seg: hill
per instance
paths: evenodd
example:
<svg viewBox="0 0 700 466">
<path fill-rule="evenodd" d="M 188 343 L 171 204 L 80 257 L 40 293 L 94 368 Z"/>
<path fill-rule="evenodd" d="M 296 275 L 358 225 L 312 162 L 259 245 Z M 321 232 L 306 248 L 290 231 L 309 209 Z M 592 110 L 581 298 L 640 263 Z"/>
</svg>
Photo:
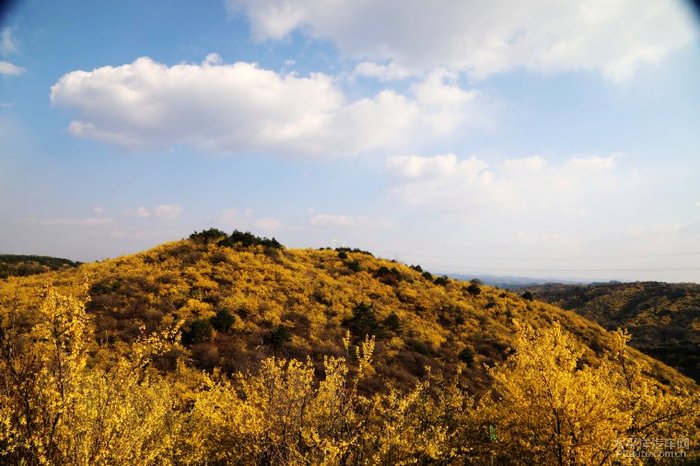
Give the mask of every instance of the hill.
<svg viewBox="0 0 700 466">
<path fill-rule="evenodd" d="M 5 279 L 10 276 L 27 276 L 65 268 L 77 267 L 80 263 L 66 259 L 45 256 L 0 254 L 0 279 Z"/>
<path fill-rule="evenodd" d="M 527 288 L 520 291 L 530 291 L 535 298 L 574 311 L 610 330 L 618 328 L 627 328 L 633 337 L 630 344 L 641 351 L 677 369 L 697 382 L 700 382 L 700 285 L 687 283 L 675 284 L 656 282 L 637 282 L 635 283 L 608 283 L 584 285 L 571 285 L 551 284 Z"/>
<path fill-rule="evenodd" d="M 145 331 L 150 333 L 177 319 L 184 320 L 183 342 L 195 366 L 210 370 L 217 366 L 230 373 L 256 367 L 261 360 L 272 355 L 303 359 L 309 356 L 319 366 L 325 356 L 343 356 L 342 338 L 349 329 L 356 342 L 366 335 L 377 335 L 376 362 L 380 376 L 406 387 L 425 375 L 426 367 L 453 374 L 460 368 L 473 388 L 484 384 L 484 367 L 505 360 L 513 343 L 515 320 L 539 329 L 557 321 L 584 344 L 586 361 L 592 362 L 611 345 L 610 335 L 601 327 L 571 312 L 540 302 L 525 301 L 518 294 L 483 285 L 432 276 L 428 271 L 373 257 L 369 252 L 348 249 L 294 250 L 282 249 L 278 243 L 255 243 L 252 235 L 227 244 L 218 236 L 209 237 L 204 232 L 184 241 L 166 244 L 138 254 L 61 270 L 50 275 L 10 279 L 0 290 L 0 304 L 28 309 L 38 307 L 41 287 L 52 281 L 58 290 L 75 293 L 87 278 L 90 298 L 86 310 L 94 315 L 97 340 L 104 343 L 131 342 Z M 659 362 L 646 358 L 659 380 L 685 386 L 690 382 Z"/>
<path fill-rule="evenodd" d="M 694 440 L 700 427 L 698 386 L 676 371 L 626 346 L 627 336 L 621 332 L 612 333 L 572 312 L 476 282 L 462 282 L 377 257 L 358 249 L 286 249 L 276 241 L 245 233 L 210 230 L 136 254 L 39 275 L 9 278 L 0 284 L 0 462 L 11 464 L 343 464 L 631 464 L 637 454 L 664 453 L 664 444 L 637 444 L 635 439 L 675 439 L 669 451 L 697 460 Z"/>
</svg>

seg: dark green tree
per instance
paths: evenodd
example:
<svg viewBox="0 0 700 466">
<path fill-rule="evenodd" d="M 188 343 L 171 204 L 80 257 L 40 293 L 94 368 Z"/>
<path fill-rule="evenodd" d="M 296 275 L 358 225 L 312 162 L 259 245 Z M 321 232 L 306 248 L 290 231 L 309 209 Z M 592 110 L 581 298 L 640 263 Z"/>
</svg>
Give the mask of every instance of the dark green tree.
<svg viewBox="0 0 700 466">
<path fill-rule="evenodd" d="M 360 303 L 354 307 L 352 317 L 343 321 L 343 323 L 349 330 L 355 341 L 361 341 L 367 336 L 374 336 L 378 339 L 384 337 L 382 329 L 377 319 L 375 310 L 372 306 L 365 303 Z"/>
<path fill-rule="evenodd" d="M 399 317 L 394 310 L 382 322 L 383 326 L 388 330 L 395 333 L 400 333 L 402 329 L 401 322 Z"/>
<path fill-rule="evenodd" d="M 195 231 L 194 233 L 189 236 L 189 239 L 197 243 L 206 244 L 213 243 L 217 243 L 227 238 L 227 234 L 222 231 L 215 228 L 210 228 L 199 232 Z"/>
<path fill-rule="evenodd" d="M 211 323 L 214 329 L 220 332 L 228 332 L 232 326 L 235 322 L 235 315 L 231 313 L 228 309 L 221 309 L 217 311 L 215 316 L 211 318 Z"/>
<path fill-rule="evenodd" d="M 358 260 L 354 259 L 354 260 L 347 262 L 346 264 L 349 269 L 354 272 L 357 272 L 361 271 L 361 266 Z"/>
<path fill-rule="evenodd" d="M 213 330 L 212 325 L 208 319 L 197 319 L 190 323 L 187 329 L 182 333 L 182 340 L 183 344 L 188 345 L 206 342 L 211 340 Z"/>
<path fill-rule="evenodd" d="M 441 275 L 443 276 L 436 277 L 433 282 L 435 283 L 433 284 L 444 286 L 448 284 L 449 282 L 449 278 L 445 275 Z"/>
<path fill-rule="evenodd" d="M 460 351 L 458 355 L 459 360 L 467 364 L 467 366 L 471 367 L 474 361 L 474 352 L 472 349 L 467 347 Z"/>
<path fill-rule="evenodd" d="M 478 283 L 472 281 L 468 287 L 467 286 L 467 291 L 471 294 L 475 296 L 479 295 L 481 293 L 481 289 Z"/>
<path fill-rule="evenodd" d="M 279 325 L 278 327 L 266 334 L 263 338 L 263 343 L 271 346 L 277 350 L 281 349 L 285 343 L 289 342 L 292 338 L 292 334 L 288 326 L 284 325 Z"/>
</svg>

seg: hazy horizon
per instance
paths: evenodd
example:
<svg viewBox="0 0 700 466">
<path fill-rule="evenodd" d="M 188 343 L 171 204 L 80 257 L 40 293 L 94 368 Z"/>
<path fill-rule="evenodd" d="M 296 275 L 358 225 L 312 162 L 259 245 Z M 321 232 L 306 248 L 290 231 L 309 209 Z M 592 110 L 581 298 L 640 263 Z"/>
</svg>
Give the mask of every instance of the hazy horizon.
<svg viewBox="0 0 700 466">
<path fill-rule="evenodd" d="M 275 237 L 288 247 L 351 246 L 436 271 L 571 280 L 700 282 L 700 37 L 697 19 L 688 3 L 670 0 L 550 3 L 545 1 L 443 2 L 438 6 L 414 1 L 335 2 L 332 9 L 322 2 L 269 0 L 172 1 L 168 5 L 128 1 L 107 5 L 80 0 L 66 4 L 17 2 L 0 26 L 0 252 L 45 255 L 89 261 L 140 251 L 211 226 Z"/>
</svg>

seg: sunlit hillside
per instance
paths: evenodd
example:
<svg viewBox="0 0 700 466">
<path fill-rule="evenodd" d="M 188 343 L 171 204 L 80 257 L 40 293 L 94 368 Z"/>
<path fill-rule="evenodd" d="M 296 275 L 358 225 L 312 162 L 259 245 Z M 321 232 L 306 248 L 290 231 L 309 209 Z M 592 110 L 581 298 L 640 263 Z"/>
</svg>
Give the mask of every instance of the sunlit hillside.
<svg viewBox="0 0 700 466">
<path fill-rule="evenodd" d="M 342 338 L 348 329 L 356 341 L 373 334 L 377 337 L 376 366 L 382 377 L 404 386 L 415 383 L 429 367 L 453 373 L 460 368 L 469 384 L 483 383 L 484 367 L 505 359 L 514 337 L 513 320 L 539 328 L 558 322 L 585 344 L 585 361 L 595 362 L 599 353 L 610 347 L 610 335 L 601 327 L 571 312 L 540 302 L 523 300 L 518 294 L 470 282 L 457 281 L 391 261 L 375 258 L 369 252 L 346 250 L 291 250 L 273 246 L 233 244 L 229 247 L 217 243 L 222 237 L 199 235 L 192 239 L 166 244 L 138 254 L 90 264 L 57 273 L 7 280 L 0 293 L 3 305 L 29 310 L 36 308 L 42 297 L 42 287 L 52 283 L 57 290 L 75 293 L 87 280 L 90 299 L 86 309 L 95 316 L 96 338 L 104 343 L 131 342 L 145 331 L 151 332 L 180 319 L 184 321 L 183 342 L 193 363 L 204 370 L 219 367 L 228 372 L 256 367 L 260 360 L 273 355 L 303 359 L 309 356 L 319 365 L 325 355 L 343 355 Z M 656 377 L 665 384 L 688 385 L 690 381 L 664 365 L 647 358 Z"/>
<path fill-rule="evenodd" d="M 636 464 L 620 442 L 630 438 L 697 438 L 698 385 L 669 367 L 625 346 L 627 335 L 610 332 L 572 312 L 474 282 L 459 282 L 355 249 L 290 250 L 276 242 L 246 234 L 209 230 L 137 254 L 28 277 L 11 277 L 0 283 L 2 318 L 0 458 L 32 464 L 334 464 Z M 696 453 L 686 445 L 683 451 L 689 459 Z"/>
</svg>

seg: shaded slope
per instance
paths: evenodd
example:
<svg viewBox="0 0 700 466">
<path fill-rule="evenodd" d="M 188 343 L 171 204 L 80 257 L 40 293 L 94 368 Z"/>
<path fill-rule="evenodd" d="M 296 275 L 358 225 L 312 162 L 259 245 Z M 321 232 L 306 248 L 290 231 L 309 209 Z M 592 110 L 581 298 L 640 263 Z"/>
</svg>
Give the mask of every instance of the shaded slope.
<svg viewBox="0 0 700 466">
<path fill-rule="evenodd" d="M 58 270 L 66 268 L 76 267 L 81 263 L 65 259 L 45 256 L 25 255 L 0 254 L 0 279 L 4 279 L 10 276 L 25 276 L 43 273 L 53 270 Z"/>
<path fill-rule="evenodd" d="M 534 297 L 566 309 L 574 310 L 583 316 L 596 322 L 608 329 L 627 328 L 633 337 L 630 343 L 635 348 L 676 368 L 696 381 L 700 381 L 700 284 L 672 284 L 657 282 L 597 284 L 582 286 L 552 284 L 528 288 Z"/>
</svg>

